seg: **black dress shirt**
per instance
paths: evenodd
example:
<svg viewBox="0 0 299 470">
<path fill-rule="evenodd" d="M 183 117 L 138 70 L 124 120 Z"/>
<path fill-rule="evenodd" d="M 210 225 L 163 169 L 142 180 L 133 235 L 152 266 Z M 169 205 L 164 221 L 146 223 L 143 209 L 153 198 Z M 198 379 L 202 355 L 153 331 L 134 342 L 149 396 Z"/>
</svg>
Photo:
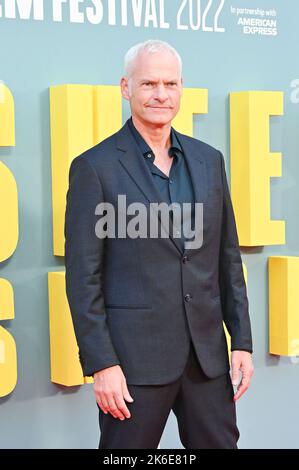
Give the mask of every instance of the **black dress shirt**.
<svg viewBox="0 0 299 470">
<path fill-rule="evenodd" d="M 151 172 L 155 184 L 162 197 L 163 201 L 168 204 L 179 205 L 183 216 L 183 203 L 191 203 L 191 228 L 194 229 L 194 196 L 193 187 L 189 171 L 183 151 L 183 150 L 172 127 L 170 137 L 171 141 L 171 145 L 168 151 L 169 157 L 173 159 L 169 174 L 169 177 L 161 171 L 155 164 L 155 156 L 153 151 L 146 142 L 133 124 L 132 117 L 129 121 L 129 126 L 139 149 L 145 160 Z M 180 239 L 183 252 L 185 239 L 182 224 L 181 227 L 175 227 L 174 237 Z M 170 215 L 172 218 L 172 211 Z"/>
</svg>

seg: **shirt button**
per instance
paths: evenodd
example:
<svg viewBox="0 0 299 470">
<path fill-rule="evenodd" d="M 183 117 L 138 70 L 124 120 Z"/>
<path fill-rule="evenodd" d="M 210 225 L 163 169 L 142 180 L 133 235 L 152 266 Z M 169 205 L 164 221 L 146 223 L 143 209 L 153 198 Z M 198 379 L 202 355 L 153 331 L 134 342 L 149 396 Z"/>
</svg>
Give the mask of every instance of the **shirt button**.
<svg viewBox="0 0 299 470">
<path fill-rule="evenodd" d="M 186 302 L 189 302 L 191 299 L 191 295 L 190 294 L 186 294 L 185 297 L 184 296 Z"/>
<path fill-rule="evenodd" d="M 188 256 L 184 256 L 182 260 L 184 262 L 182 263 L 186 263 L 189 259 Z"/>
</svg>

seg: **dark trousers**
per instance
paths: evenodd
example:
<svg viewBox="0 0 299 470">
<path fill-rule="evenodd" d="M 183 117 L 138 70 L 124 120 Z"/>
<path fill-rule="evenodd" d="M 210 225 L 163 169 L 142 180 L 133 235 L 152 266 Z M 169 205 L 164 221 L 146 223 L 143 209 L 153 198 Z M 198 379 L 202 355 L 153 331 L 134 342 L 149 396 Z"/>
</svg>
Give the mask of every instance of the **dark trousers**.
<svg viewBox="0 0 299 470">
<path fill-rule="evenodd" d="M 156 449 L 158 445 L 171 410 L 173 411 L 177 419 L 180 438 L 182 445 L 187 449 L 217 449 L 223 448 L 230 449 L 237 448 L 239 433 L 236 423 L 236 415 L 235 404 L 233 400 L 233 389 L 229 373 L 214 379 L 207 378 L 199 365 L 194 348 L 191 342 L 189 357 L 183 373 L 177 381 L 164 385 L 128 385 L 129 392 L 134 399 L 133 403 L 126 403 L 131 413 L 131 418 L 121 421 L 109 414 L 105 415 L 98 406 L 100 431 L 101 431 L 99 449 Z"/>
</svg>

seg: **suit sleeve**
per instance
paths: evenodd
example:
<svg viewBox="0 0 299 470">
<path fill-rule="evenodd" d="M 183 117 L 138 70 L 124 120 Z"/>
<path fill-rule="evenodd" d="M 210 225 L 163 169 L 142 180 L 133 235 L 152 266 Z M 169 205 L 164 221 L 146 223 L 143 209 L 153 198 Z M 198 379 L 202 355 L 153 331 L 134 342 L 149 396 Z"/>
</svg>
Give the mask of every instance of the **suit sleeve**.
<svg viewBox="0 0 299 470">
<path fill-rule="evenodd" d="M 221 167 L 223 190 L 223 206 L 221 240 L 219 262 L 219 281 L 224 322 L 231 337 L 231 350 L 244 350 L 252 353 L 252 343 L 250 319 L 249 317 L 247 291 L 244 276 L 235 219 L 229 190 L 227 180 L 223 155 L 219 151 L 221 159 Z"/>
<path fill-rule="evenodd" d="M 69 173 L 69 187 L 66 199 L 65 228 L 65 256 L 66 278 L 66 291 L 79 350 L 79 357 L 84 376 L 91 376 L 97 371 L 120 363 L 110 337 L 106 314 L 102 289 L 103 265 L 103 259 L 105 239 L 97 237 L 95 231 L 96 220 L 95 211 L 96 205 L 103 201 L 103 194 L 100 181 L 95 171 L 85 157 L 79 156 L 72 161 Z"/>
</svg>

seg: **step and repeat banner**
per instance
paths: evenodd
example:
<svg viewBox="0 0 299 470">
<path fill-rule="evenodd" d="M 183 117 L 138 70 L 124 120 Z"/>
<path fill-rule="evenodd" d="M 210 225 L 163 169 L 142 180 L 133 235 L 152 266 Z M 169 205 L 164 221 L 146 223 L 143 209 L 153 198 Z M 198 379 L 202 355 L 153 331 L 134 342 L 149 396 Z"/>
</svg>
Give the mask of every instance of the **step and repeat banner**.
<svg viewBox="0 0 299 470">
<path fill-rule="evenodd" d="M 96 448 L 98 443 L 97 411 L 91 381 L 83 376 L 65 291 L 64 260 L 64 216 L 69 167 L 73 158 L 118 130 L 130 115 L 128 104 L 122 101 L 119 84 L 123 71 L 123 56 L 133 44 L 149 39 L 166 40 L 177 49 L 183 60 L 184 91 L 181 110 L 173 124 L 177 130 L 207 142 L 224 152 L 247 282 L 253 332 L 255 373 L 251 388 L 237 405 L 238 421 L 241 432 L 240 447 L 251 448 L 298 447 L 297 439 L 299 367 L 299 213 L 299 62 L 297 58 L 299 3 L 292 0 L 90 0 L 0 0 L 0 394 L 0 448 Z M 161 447 L 180 448 L 175 419 L 171 414 L 161 441 Z"/>
</svg>

